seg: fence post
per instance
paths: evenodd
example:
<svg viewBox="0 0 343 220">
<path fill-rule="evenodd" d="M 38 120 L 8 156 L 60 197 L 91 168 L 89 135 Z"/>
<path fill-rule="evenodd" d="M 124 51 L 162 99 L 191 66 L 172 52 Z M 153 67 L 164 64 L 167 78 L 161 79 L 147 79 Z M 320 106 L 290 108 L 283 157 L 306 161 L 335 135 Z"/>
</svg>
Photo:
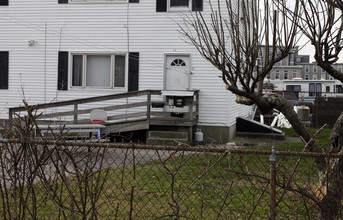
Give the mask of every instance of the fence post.
<svg viewBox="0 0 343 220">
<path fill-rule="evenodd" d="M 269 158 L 270 166 L 270 218 L 271 220 L 275 220 L 276 218 L 276 163 L 277 159 L 276 152 L 274 146 L 272 148 L 272 152 Z"/>
</svg>

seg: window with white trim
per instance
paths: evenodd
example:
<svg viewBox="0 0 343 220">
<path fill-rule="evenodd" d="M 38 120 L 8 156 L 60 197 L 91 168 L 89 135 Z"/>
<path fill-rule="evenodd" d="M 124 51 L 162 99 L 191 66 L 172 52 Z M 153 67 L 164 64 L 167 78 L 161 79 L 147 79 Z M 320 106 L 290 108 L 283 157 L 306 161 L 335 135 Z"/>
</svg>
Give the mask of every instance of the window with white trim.
<svg viewBox="0 0 343 220">
<path fill-rule="evenodd" d="M 92 88 L 125 88 L 126 68 L 126 59 L 125 55 L 105 54 L 72 54 L 72 64 L 71 83 L 72 87 Z"/>
<path fill-rule="evenodd" d="M 326 74 L 324 73 L 325 74 L 321 74 L 321 80 L 326 80 Z"/>
<path fill-rule="evenodd" d="M 287 80 L 288 78 L 288 70 L 284 70 L 284 79 Z"/>
<path fill-rule="evenodd" d="M 203 0 L 156 0 L 156 12 L 160 12 L 177 11 L 190 11 L 188 10 L 197 11 L 203 11 Z M 129 0 L 129 2 L 139 2 L 139 0 Z"/>
</svg>

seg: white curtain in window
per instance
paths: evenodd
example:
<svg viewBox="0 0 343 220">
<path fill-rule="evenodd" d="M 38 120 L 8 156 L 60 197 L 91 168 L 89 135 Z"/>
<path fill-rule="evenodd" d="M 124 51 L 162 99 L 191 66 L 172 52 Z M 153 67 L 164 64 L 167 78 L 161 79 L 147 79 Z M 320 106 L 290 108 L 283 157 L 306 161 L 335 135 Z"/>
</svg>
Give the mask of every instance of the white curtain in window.
<svg viewBox="0 0 343 220">
<path fill-rule="evenodd" d="M 87 59 L 86 80 L 86 86 L 93 86 L 106 87 L 110 87 L 111 62 L 111 56 L 109 55 L 87 55 Z"/>
</svg>

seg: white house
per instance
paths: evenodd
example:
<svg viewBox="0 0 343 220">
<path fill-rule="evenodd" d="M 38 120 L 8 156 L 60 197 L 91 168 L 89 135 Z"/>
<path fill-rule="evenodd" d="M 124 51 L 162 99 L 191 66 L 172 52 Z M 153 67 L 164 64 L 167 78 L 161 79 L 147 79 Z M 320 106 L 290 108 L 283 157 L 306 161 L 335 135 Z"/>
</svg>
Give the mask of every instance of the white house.
<svg viewBox="0 0 343 220">
<path fill-rule="evenodd" d="M 201 57 L 193 46 L 185 41 L 178 31 L 178 22 L 181 22 L 184 14 L 200 11 L 205 15 L 209 15 L 210 11 L 206 1 L 200 0 L 30 0 L 0 0 L 0 118 L 8 118 L 8 108 L 21 105 L 23 97 L 31 104 L 69 100 L 141 90 L 199 90 L 199 113 L 198 126 L 202 128 L 206 137 L 225 140 L 233 133 L 237 116 L 248 116 L 251 112 L 251 107 L 235 104 L 235 97 L 226 90 L 219 73 L 212 65 Z"/>
</svg>

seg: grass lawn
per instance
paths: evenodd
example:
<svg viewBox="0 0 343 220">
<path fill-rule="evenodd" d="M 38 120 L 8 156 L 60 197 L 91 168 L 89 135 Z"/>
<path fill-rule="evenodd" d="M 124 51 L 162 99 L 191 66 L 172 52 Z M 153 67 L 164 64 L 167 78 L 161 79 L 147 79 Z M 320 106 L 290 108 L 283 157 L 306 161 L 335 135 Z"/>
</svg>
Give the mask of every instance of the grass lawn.
<svg viewBox="0 0 343 220">
<path fill-rule="evenodd" d="M 328 149 L 328 143 L 332 130 L 331 128 L 326 128 L 326 129 L 321 132 L 321 133 L 317 135 L 316 140 L 317 145 L 321 148 L 322 148 L 324 152 Z M 294 143 L 287 143 L 278 145 L 278 150 L 285 150 L 302 151 L 304 146 L 305 145 L 301 142 L 296 142 Z M 297 135 L 293 128 L 288 128 L 290 129 L 285 128 L 281 128 L 281 129 L 285 134 L 286 136 L 291 137 L 299 137 L 299 135 Z M 317 130 L 318 129 L 310 128 L 310 132 L 313 134 L 315 134 Z"/>
<path fill-rule="evenodd" d="M 269 218 L 270 190 L 269 180 L 270 172 L 269 155 L 223 154 L 217 154 L 195 153 L 176 156 L 170 151 L 170 157 L 165 157 L 162 161 L 158 160 L 122 167 L 110 168 L 88 176 L 82 176 L 78 181 L 88 180 L 87 184 L 77 187 L 76 178 L 69 176 L 68 187 L 72 189 L 68 195 L 66 185 L 59 181 L 54 186 L 54 192 L 59 192 L 62 188 L 62 193 L 56 193 L 62 202 L 62 206 L 52 199 L 52 192 L 49 197 L 41 185 L 37 184 L 36 188 L 39 193 L 36 197 L 45 203 L 39 206 L 37 217 L 43 219 L 62 219 L 67 218 L 82 219 L 81 211 L 86 213 L 87 218 L 92 218 L 92 212 L 99 219 L 129 219 L 130 215 L 134 219 L 175 219 L 177 215 L 182 219 L 263 219 Z M 283 198 L 277 206 L 278 219 L 303 219 L 314 215 L 316 211 L 313 202 L 307 198 L 302 197 L 295 193 L 288 192 L 284 193 L 283 188 L 277 187 L 277 200 Z M 296 168 L 291 187 L 298 189 L 305 189 L 313 193 L 317 180 L 317 173 L 312 158 L 303 158 Z M 278 157 L 277 170 L 277 180 L 280 185 L 286 185 L 297 162 L 298 157 Z M 301 151 L 305 145 L 300 143 L 288 143 L 277 146 L 277 150 L 294 150 Z M 317 138 L 319 145 L 325 147 L 331 131 L 327 129 Z M 104 181 L 103 189 L 98 197 L 93 194 L 96 186 Z M 295 135 L 293 130 L 282 130 L 288 135 Z M 86 201 L 87 206 L 81 207 L 81 201 Z M 75 196 L 75 203 L 71 201 L 71 196 Z M 137 150 L 137 154 L 145 152 Z M 88 191 L 87 196 L 84 191 Z"/>
</svg>

